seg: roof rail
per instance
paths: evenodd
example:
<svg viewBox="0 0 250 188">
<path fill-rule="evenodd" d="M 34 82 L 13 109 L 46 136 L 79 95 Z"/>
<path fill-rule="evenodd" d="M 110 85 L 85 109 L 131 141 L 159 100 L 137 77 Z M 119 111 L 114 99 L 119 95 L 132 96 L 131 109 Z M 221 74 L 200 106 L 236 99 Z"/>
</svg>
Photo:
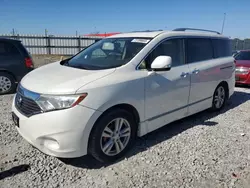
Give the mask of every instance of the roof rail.
<svg viewBox="0 0 250 188">
<path fill-rule="evenodd" d="M 176 29 L 172 30 L 175 31 L 184 31 L 188 30 L 201 31 L 209 32 L 218 34 L 222 34 L 217 31 L 207 30 L 203 29 L 191 28 L 178 28 Z"/>
<path fill-rule="evenodd" d="M 142 30 L 140 31 L 131 31 L 134 32 L 151 32 L 160 31 L 164 31 L 162 30 Z"/>
</svg>

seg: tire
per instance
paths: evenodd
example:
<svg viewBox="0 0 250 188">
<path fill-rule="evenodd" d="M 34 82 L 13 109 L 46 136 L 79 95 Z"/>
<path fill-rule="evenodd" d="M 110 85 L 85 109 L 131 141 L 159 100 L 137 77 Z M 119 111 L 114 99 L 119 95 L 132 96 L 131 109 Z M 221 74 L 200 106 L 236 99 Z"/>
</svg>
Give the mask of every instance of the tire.
<svg viewBox="0 0 250 188">
<path fill-rule="evenodd" d="M 226 89 L 225 85 L 221 84 L 220 85 L 219 84 L 215 90 L 213 97 L 212 106 L 211 110 L 214 111 L 219 111 L 224 108 L 225 105 L 227 100 L 227 87 Z M 219 97 L 220 94 L 218 93 L 224 93 Z"/>
<path fill-rule="evenodd" d="M 4 72 L 0 72 L 0 95 L 13 93 L 15 92 L 16 86 L 15 80 L 12 75 L 9 74 Z"/>
<path fill-rule="evenodd" d="M 115 109 L 102 115 L 101 117 L 95 124 L 90 135 L 88 149 L 89 153 L 96 159 L 101 162 L 106 163 L 113 162 L 123 157 L 128 150 L 134 142 L 136 137 L 137 129 L 137 125 L 133 117 L 130 113 L 125 110 L 121 109 Z M 122 125 L 120 129 L 120 135 L 124 134 L 120 138 L 118 134 L 115 133 L 115 126 L 117 122 Z M 130 130 L 130 134 L 129 138 L 124 136 L 129 134 Z M 117 152 L 120 147 L 121 151 L 119 153 L 115 153 Z M 121 142 L 124 145 L 120 145 Z"/>
</svg>

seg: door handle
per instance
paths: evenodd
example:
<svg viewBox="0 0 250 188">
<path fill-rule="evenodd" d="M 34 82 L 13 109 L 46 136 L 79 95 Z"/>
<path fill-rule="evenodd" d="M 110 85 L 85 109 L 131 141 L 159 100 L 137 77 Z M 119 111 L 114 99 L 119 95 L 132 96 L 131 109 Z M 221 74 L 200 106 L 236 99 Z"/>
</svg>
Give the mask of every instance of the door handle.
<svg viewBox="0 0 250 188">
<path fill-rule="evenodd" d="M 194 74 L 198 74 L 200 72 L 199 69 L 195 69 L 191 72 Z"/>
<path fill-rule="evenodd" d="M 180 76 L 184 78 L 188 76 L 187 75 L 190 73 L 186 72 L 182 72 L 182 74 Z"/>
</svg>

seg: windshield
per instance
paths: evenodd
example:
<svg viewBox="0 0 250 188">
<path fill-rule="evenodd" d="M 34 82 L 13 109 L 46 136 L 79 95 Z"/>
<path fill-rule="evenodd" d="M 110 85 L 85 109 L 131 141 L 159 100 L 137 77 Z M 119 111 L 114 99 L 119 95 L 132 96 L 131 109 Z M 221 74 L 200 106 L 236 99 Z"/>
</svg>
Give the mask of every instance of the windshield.
<svg viewBox="0 0 250 188">
<path fill-rule="evenodd" d="M 236 60 L 250 60 L 250 51 L 242 51 L 238 53 L 235 57 Z"/>
<path fill-rule="evenodd" d="M 151 40 L 144 38 L 106 38 L 95 43 L 84 50 L 69 60 L 64 62 L 64 65 L 76 68 L 91 70 L 107 69 L 121 66 L 127 63 Z"/>
</svg>

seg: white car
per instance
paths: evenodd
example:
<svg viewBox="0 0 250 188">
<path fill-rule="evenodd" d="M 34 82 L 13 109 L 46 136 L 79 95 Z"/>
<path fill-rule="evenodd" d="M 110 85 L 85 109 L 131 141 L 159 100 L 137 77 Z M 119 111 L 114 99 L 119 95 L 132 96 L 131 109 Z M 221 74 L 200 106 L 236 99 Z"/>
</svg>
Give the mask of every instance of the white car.
<svg viewBox="0 0 250 188">
<path fill-rule="evenodd" d="M 19 86 L 13 102 L 12 115 L 18 131 L 26 140 L 46 154 L 63 158 L 69 158 L 92 154 L 98 161 L 109 162 L 121 158 L 134 142 L 137 136 L 142 136 L 169 123 L 207 109 L 220 110 L 234 92 L 235 78 L 235 66 L 231 51 L 230 39 L 215 32 L 205 30 L 199 31 L 188 31 L 184 28 L 170 31 L 139 32 L 119 34 L 100 40 L 69 59 L 43 66 L 31 72 L 23 78 Z"/>
</svg>

